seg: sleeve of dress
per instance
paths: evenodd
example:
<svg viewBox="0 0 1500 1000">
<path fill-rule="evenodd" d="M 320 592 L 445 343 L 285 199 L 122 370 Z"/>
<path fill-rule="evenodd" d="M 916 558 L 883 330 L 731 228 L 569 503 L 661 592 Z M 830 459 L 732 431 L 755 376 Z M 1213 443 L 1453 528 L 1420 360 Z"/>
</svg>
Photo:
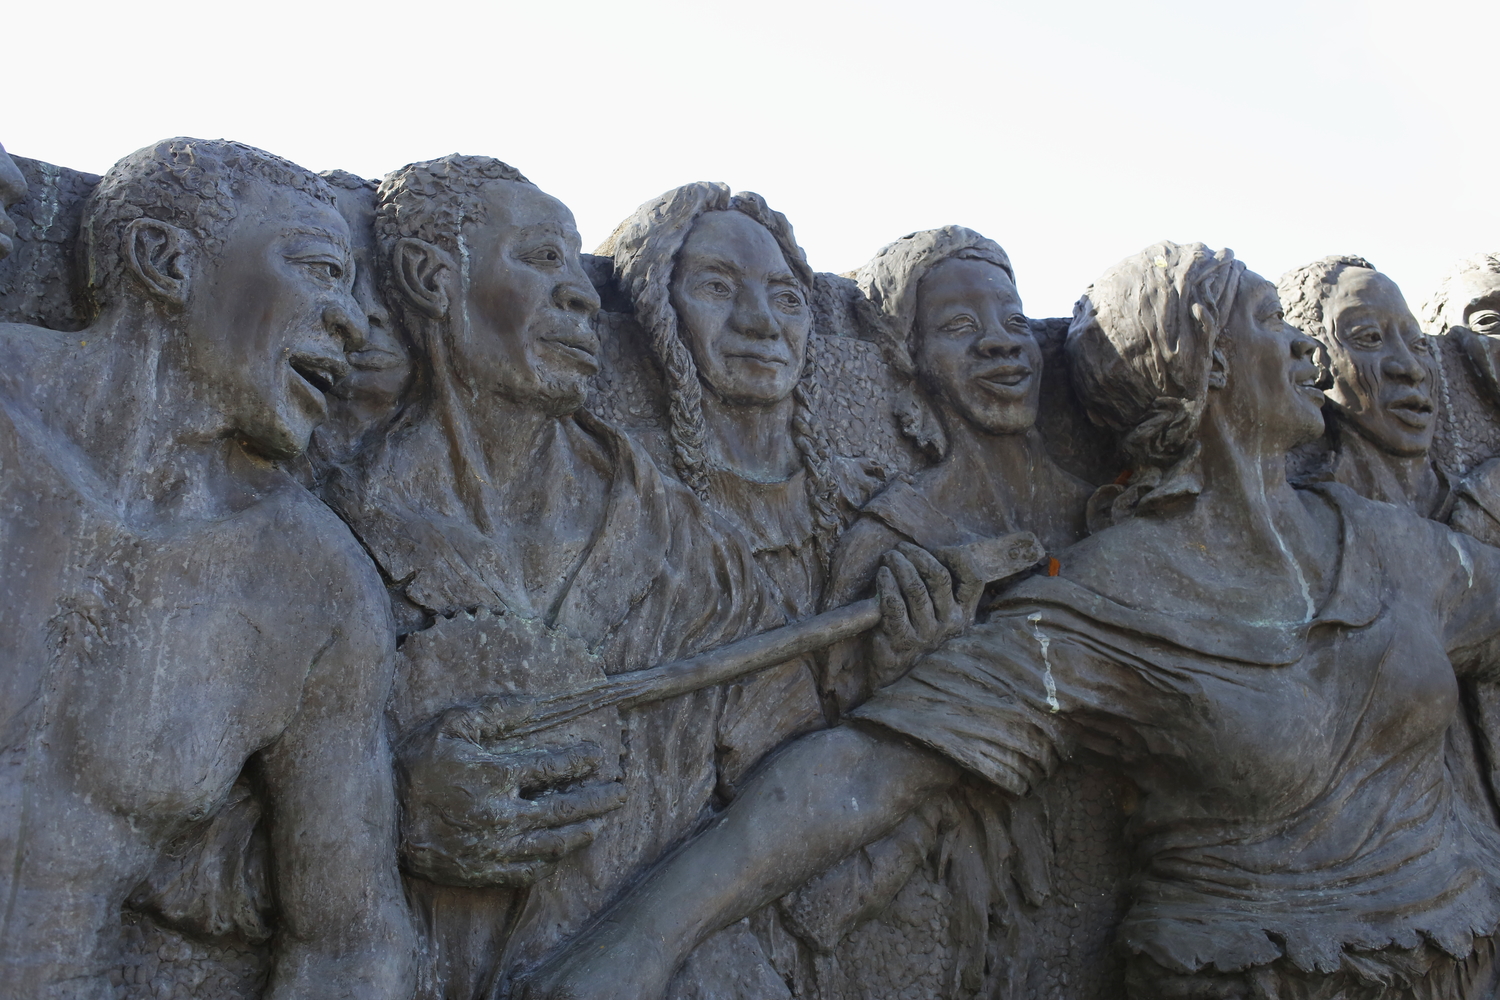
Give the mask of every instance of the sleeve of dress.
<svg viewBox="0 0 1500 1000">
<path fill-rule="evenodd" d="M 1023 795 L 1081 746 L 1116 757 L 1128 757 L 1151 744 L 1149 733 L 1170 717 L 1176 696 L 1149 665 L 1100 638 L 1095 629 L 1075 627 L 1078 618 L 1047 609 L 1022 608 L 1000 613 L 918 662 L 909 674 L 880 691 L 853 715 L 930 746 L 980 777 L 1014 794 Z"/>
<path fill-rule="evenodd" d="M 1439 554 L 1441 587 L 1437 588 L 1446 644 L 1456 672 L 1461 676 L 1490 681 L 1500 680 L 1500 550 L 1470 537 L 1435 524 L 1429 524 L 1432 537 L 1430 548 Z"/>
</svg>

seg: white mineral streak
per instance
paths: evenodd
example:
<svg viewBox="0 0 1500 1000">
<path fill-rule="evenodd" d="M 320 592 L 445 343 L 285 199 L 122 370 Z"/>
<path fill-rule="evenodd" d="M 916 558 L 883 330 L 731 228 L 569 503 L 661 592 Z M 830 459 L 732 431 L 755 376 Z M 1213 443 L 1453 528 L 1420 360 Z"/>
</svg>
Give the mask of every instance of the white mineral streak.
<svg viewBox="0 0 1500 1000">
<path fill-rule="evenodd" d="M 1057 689 L 1049 656 L 1050 639 L 1040 628 L 1041 614 L 1037 612 L 1027 617 L 1032 626 L 1033 635 L 1038 643 L 1044 666 L 1044 683 L 1047 703 L 1051 712 L 1055 713 L 1060 711 L 1060 703 L 1057 697 Z"/>
</svg>

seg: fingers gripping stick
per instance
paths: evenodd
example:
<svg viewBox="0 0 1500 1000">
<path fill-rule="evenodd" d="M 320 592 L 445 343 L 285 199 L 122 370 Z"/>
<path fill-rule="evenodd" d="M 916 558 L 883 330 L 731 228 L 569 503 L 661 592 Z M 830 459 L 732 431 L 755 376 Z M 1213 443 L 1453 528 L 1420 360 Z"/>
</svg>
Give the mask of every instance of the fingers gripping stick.
<svg viewBox="0 0 1500 1000">
<path fill-rule="evenodd" d="M 579 690 L 536 700 L 526 718 L 518 719 L 506 734 L 512 737 L 532 734 L 611 706 L 625 708 L 665 699 L 730 681 L 865 632 L 881 621 L 879 598 L 871 598 L 760 634 L 690 658 L 616 676 Z M 976 602 L 986 585 L 1023 573 L 1045 559 L 1045 552 L 1032 532 L 1020 532 L 943 549 L 937 554 L 956 579 L 956 600 L 966 605 Z"/>
</svg>

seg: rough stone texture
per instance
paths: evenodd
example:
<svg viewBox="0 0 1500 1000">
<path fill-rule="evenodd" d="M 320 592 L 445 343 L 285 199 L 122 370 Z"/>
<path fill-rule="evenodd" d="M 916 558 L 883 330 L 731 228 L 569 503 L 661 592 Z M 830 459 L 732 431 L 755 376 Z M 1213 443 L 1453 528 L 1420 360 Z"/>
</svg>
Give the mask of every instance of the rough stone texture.
<svg viewBox="0 0 1500 1000">
<path fill-rule="evenodd" d="M 321 178 L 238 144 L 173 139 L 132 155 L 104 179 L 0 152 L 1 547 L 7 556 L 0 892 L 8 902 L 0 981 L 26 998 L 565 1000 L 1153 999 L 1161 996 L 1496 997 L 1500 903 L 1500 666 L 1500 257 L 1465 261 L 1434 298 L 1425 335 L 1398 288 L 1361 257 L 1324 257 L 1270 284 L 1202 245 L 1157 244 L 1102 276 L 1071 320 L 1025 318 L 1008 255 L 995 241 L 956 225 L 906 235 L 848 276 L 814 272 L 786 220 L 757 195 L 702 181 L 648 200 L 593 254 L 582 254 L 567 208 L 498 159 L 457 155 L 401 168 L 378 185 L 334 170 Z M 1394 889 L 1366 845 L 1400 857 Z M 90 252 L 97 267 L 90 303 L 79 268 Z M 976 566 L 998 547 L 1026 559 Z"/>
<path fill-rule="evenodd" d="M 28 197 L 8 210 L 16 226 L 16 251 L 0 262 L 0 322 L 30 323 L 65 332 L 81 329 L 86 321 L 81 302 L 75 249 L 84 199 L 101 178 L 41 161 L 18 157 L 14 159 L 28 185 Z"/>
</svg>

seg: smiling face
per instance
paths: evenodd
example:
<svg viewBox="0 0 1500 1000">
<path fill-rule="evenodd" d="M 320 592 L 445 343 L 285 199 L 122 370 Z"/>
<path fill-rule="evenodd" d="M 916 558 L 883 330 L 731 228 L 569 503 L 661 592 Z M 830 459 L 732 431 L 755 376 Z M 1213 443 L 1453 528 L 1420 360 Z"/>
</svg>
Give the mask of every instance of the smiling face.
<svg viewBox="0 0 1500 1000">
<path fill-rule="evenodd" d="M 14 162 L 0 145 L 0 260 L 9 255 L 13 251 L 16 232 L 15 223 L 9 216 L 6 210 L 24 198 L 28 192 L 27 183 Z"/>
<path fill-rule="evenodd" d="M 806 290 L 789 266 L 776 240 L 764 226 L 737 211 L 717 211 L 704 214 L 695 223 L 678 256 L 671 283 L 671 300 L 678 317 L 680 334 L 688 346 L 703 382 L 720 398 L 733 405 L 767 405 L 787 398 L 801 377 L 812 319 Z"/>
<path fill-rule="evenodd" d="M 351 294 L 353 273 L 347 225 L 334 207 L 287 187 L 251 181 L 236 201 L 236 217 L 227 227 L 223 249 L 191 275 L 185 320 L 188 362 L 203 391 L 251 450 L 277 460 L 292 457 L 304 450 L 313 428 L 327 416 L 326 394 L 348 369 L 344 352 L 362 347 L 366 324 Z"/>
<path fill-rule="evenodd" d="M 469 273 L 459 310 L 467 319 L 468 333 L 453 344 L 455 368 L 471 377 L 480 387 L 559 416 L 582 406 L 591 379 L 598 371 L 599 343 L 593 321 L 601 303 L 580 262 L 580 239 L 571 213 L 563 204 L 529 184 L 499 180 L 487 187 L 488 220 L 465 227 L 469 251 Z"/>
<path fill-rule="evenodd" d="M 924 382 L 945 406 L 981 430 L 993 434 L 1019 434 L 1033 426 L 1037 417 L 1042 359 L 1041 350 L 1024 315 L 1016 287 L 1003 269 L 986 261 L 950 257 L 936 265 L 921 280 L 917 291 L 916 332 L 919 343 L 914 361 Z"/>
<path fill-rule="evenodd" d="M 1285 321 L 1275 284 L 1248 270 L 1242 276 L 1234 305 L 1221 339 L 1229 357 L 1224 388 L 1210 394 L 1211 404 L 1225 410 L 1234 429 L 1258 432 L 1268 453 L 1281 454 L 1298 444 L 1317 439 L 1324 431 L 1323 405 L 1326 398 L 1316 385 L 1321 373 L 1315 361 L 1318 343 Z"/>
<path fill-rule="evenodd" d="M 1326 346 L 1332 366 L 1333 384 L 1326 395 L 1338 420 L 1386 452 L 1403 456 L 1425 454 L 1431 443 L 1436 421 L 1431 392 L 1437 378 L 1429 339 L 1424 335 L 1396 285 L 1384 275 L 1364 268 L 1345 268 L 1339 275 L 1336 288 L 1324 307 L 1331 333 Z"/>
</svg>

